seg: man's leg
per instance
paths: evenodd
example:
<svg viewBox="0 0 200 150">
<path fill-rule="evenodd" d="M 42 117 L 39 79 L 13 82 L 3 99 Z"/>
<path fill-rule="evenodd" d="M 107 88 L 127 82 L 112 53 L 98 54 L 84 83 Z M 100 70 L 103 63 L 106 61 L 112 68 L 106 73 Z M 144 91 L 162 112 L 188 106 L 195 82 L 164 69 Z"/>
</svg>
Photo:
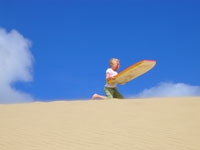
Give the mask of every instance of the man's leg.
<svg viewBox="0 0 200 150">
<path fill-rule="evenodd" d="M 94 100 L 98 98 L 101 99 L 105 99 L 105 96 L 99 95 L 98 94 L 94 94 L 92 97 L 92 100 Z"/>
<path fill-rule="evenodd" d="M 114 98 L 124 99 L 124 98 L 117 89 L 115 89 L 114 96 Z"/>
<path fill-rule="evenodd" d="M 112 99 L 114 96 L 114 92 L 113 88 L 105 87 L 104 86 L 104 91 L 106 95 L 106 99 Z"/>
</svg>

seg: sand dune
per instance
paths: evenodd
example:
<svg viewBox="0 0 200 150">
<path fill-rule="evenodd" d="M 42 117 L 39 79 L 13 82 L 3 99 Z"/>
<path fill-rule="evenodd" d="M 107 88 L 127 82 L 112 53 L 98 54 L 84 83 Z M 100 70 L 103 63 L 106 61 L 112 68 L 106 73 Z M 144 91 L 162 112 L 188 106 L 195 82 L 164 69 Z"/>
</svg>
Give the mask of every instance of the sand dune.
<svg viewBox="0 0 200 150">
<path fill-rule="evenodd" d="M 114 100 L 84 101 L 60 101 L 44 103 L 39 102 L 23 104 L 14 104 L 0 105 L 0 117 L 1 121 L 0 126 L 0 150 L 200 150 L 200 97 L 190 97 L 188 98 L 165 98 L 143 99 Z"/>
</svg>

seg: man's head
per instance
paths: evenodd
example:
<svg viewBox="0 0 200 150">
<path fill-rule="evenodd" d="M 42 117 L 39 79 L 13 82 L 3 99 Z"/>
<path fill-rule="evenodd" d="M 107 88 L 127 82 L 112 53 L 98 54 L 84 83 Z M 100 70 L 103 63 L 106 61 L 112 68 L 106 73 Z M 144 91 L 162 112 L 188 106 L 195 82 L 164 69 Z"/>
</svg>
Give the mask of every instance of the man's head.
<svg viewBox="0 0 200 150">
<path fill-rule="evenodd" d="M 119 69 L 120 65 L 119 60 L 115 58 L 112 58 L 110 61 L 110 67 L 115 71 L 117 71 Z"/>
</svg>

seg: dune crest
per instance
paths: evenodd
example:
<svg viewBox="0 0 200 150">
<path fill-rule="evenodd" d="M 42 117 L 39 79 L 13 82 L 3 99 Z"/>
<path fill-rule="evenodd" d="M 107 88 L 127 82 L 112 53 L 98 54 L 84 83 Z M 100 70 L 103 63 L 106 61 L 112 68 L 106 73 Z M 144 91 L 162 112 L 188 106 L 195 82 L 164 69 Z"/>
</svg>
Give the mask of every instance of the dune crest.
<svg viewBox="0 0 200 150">
<path fill-rule="evenodd" d="M 0 105 L 0 116 L 1 120 L 0 127 L 0 150 L 56 150 L 113 150 L 160 150 L 164 149 L 169 150 L 199 150 L 200 146 L 199 138 L 200 140 L 200 97 L 187 97 L 185 98 L 160 98 L 138 99 L 115 100 L 83 101 L 60 101 L 44 103 L 40 102 L 21 104 L 10 104 Z"/>
</svg>

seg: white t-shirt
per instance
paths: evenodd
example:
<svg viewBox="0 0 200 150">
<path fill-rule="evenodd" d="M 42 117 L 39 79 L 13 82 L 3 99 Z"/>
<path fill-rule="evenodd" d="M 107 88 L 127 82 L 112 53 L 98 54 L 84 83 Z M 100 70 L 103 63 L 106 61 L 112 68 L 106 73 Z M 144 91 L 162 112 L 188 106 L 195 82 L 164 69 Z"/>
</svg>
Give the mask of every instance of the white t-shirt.
<svg viewBox="0 0 200 150">
<path fill-rule="evenodd" d="M 106 70 L 107 71 L 105 72 L 110 74 L 110 77 L 113 77 L 118 74 L 118 73 L 111 68 L 109 68 Z M 117 86 L 117 84 L 110 84 L 106 83 L 105 87 L 116 88 Z"/>
</svg>

